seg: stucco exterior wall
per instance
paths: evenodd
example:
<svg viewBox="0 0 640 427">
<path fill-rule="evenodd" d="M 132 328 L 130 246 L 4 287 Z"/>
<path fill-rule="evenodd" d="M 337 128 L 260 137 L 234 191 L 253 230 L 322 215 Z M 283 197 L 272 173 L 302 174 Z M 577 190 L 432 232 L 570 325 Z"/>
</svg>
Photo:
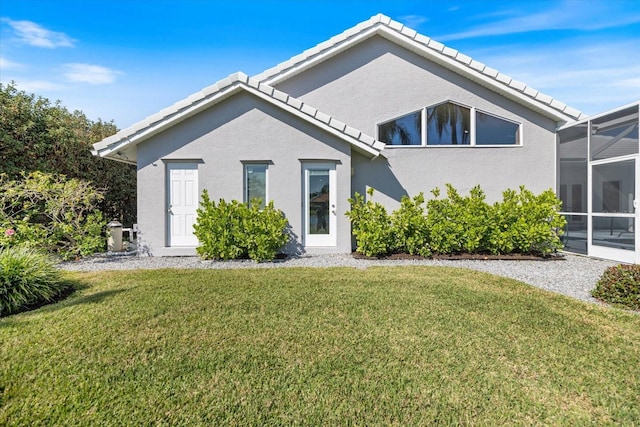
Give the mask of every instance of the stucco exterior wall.
<svg viewBox="0 0 640 427">
<path fill-rule="evenodd" d="M 378 35 L 324 62 L 276 85 L 278 89 L 288 93 L 370 135 L 377 137 L 377 124 L 425 107 L 449 100 L 521 123 L 523 128 L 523 146 L 485 147 L 460 147 L 446 146 L 385 148 L 385 157 L 371 161 L 359 155 L 354 156 L 353 191 L 362 192 L 368 185 L 378 189 L 377 200 L 394 209 L 402 194 L 414 195 L 421 191 L 427 193 L 435 187 L 443 188 L 445 183 L 451 183 L 463 193 L 479 183 L 491 201 L 500 199 L 503 190 L 524 185 L 535 193 L 555 187 L 555 122 L 512 101 L 484 87 L 394 44 Z"/>
<path fill-rule="evenodd" d="M 349 144 L 250 94 L 240 93 L 138 145 L 138 222 L 143 253 L 156 256 L 196 254 L 193 248 L 171 248 L 166 246 L 167 237 L 166 163 L 183 161 L 198 162 L 199 195 L 206 187 L 212 199 L 243 200 L 243 161 L 268 161 L 268 196 L 278 208 L 284 211 L 295 235 L 302 240 L 303 206 L 303 184 L 302 169 L 304 161 L 327 161 L 336 163 L 337 187 L 337 247 L 332 251 L 347 252 L 351 251 L 350 223 L 344 214 L 348 208 L 346 200 L 350 197 L 351 149 Z M 300 250 L 295 244 L 286 248 L 290 252 Z"/>
</svg>

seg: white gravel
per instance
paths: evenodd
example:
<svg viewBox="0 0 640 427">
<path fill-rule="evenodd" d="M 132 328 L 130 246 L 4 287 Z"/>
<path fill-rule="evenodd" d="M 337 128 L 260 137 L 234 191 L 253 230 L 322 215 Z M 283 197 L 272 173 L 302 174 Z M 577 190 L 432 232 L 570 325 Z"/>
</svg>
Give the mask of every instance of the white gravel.
<svg viewBox="0 0 640 427">
<path fill-rule="evenodd" d="M 606 268 L 619 263 L 615 262 L 567 254 L 565 260 L 541 261 L 530 261 L 462 260 L 373 260 L 356 259 L 349 254 L 304 255 L 279 261 L 260 263 L 248 260 L 228 261 L 204 261 L 197 257 L 158 257 L 111 255 L 105 254 L 77 261 L 60 263 L 59 267 L 64 270 L 77 271 L 122 270 L 172 268 L 210 268 L 215 269 L 238 268 L 282 268 L 305 267 L 343 267 L 366 268 L 372 266 L 431 265 L 466 268 L 477 270 L 515 279 L 543 289 L 573 297 L 584 301 L 597 302 L 589 294 Z"/>
</svg>

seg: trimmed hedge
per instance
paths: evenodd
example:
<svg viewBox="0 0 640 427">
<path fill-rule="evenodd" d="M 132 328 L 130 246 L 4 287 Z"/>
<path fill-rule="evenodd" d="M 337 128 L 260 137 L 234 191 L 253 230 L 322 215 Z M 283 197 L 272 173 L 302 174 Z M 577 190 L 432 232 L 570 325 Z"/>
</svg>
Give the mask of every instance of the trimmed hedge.
<svg viewBox="0 0 640 427">
<path fill-rule="evenodd" d="M 402 196 L 400 208 L 389 215 L 383 205 L 371 200 L 365 201 L 363 196 L 357 193 L 350 200 L 351 210 L 346 213 L 352 224 L 352 231 L 357 243 L 357 251 L 367 256 L 377 256 L 392 253 L 406 253 L 427 256 L 434 254 L 484 253 L 497 255 L 514 253 L 547 255 L 563 247 L 560 238 L 566 220 L 559 214 L 561 203 L 550 189 L 537 195 L 521 186 L 518 192 L 509 189 L 503 192 L 503 201 L 490 205 L 485 200 L 485 195 L 479 186 L 472 188 L 468 196 L 461 196 L 453 186 L 446 184 L 446 198 L 441 198 L 438 187 L 432 191 L 434 198 L 424 203 L 424 197 L 422 193 L 412 198 Z M 375 191 L 370 188 L 367 192 L 372 197 Z"/>
<path fill-rule="evenodd" d="M 609 267 L 605 271 L 592 292 L 593 297 L 606 302 L 614 304 L 620 304 L 626 307 L 636 310 L 640 310 L 640 265 L 630 265 L 620 264 L 620 265 Z"/>
<path fill-rule="evenodd" d="M 247 258 L 260 262 L 274 259 L 282 247 L 290 240 L 287 231 L 287 221 L 281 211 L 275 208 L 272 201 L 261 209 L 261 200 L 256 199 L 247 204 L 234 200 L 230 202 L 221 199 L 218 204 L 211 200 L 206 189 L 203 192 L 200 207 L 197 211 L 197 221 L 194 227 L 194 232 L 201 245 L 196 249 L 201 258 L 223 260 Z"/>
</svg>

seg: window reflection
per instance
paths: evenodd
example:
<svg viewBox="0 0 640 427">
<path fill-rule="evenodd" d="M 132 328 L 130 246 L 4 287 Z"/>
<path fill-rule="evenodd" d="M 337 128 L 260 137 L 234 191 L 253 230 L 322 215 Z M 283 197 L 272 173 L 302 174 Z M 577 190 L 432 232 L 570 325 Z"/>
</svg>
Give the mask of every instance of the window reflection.
<svg viewBox="0 0 640 427">
<path fill-rule="evenodd" d="M 421 116 L 421 112 L 418 111 L 385 123 L 379 125 L 378 132 L 379 134 L 378 139 L 388 145 L 421 145 L 421 135 L 422 131 Z"/>
<path fill-rule="evenodd" d="M 470 145 L 470 109 L 451 103 L 445 103 L 434 107 L 427 109 L 427 145 Z"/>
<path fill-rule="evenodd" d="M 487 114 L 478 111 L 476 114 L 476 145 L 515 145 L 519 144 L 519 124 L 515 123 Z"/>
</svg>

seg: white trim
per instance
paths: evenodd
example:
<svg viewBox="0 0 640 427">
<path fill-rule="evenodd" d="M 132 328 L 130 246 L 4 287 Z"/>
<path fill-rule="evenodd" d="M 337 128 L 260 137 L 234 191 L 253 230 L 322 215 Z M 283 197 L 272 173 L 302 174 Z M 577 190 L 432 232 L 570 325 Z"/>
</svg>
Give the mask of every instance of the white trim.
<svg viewBox="0 0 640 427">
<path fill-rule="evenodd" d="M 383 15 L 379 14 L 310 49 L 255 76 L 258 80 L 275 85 L 372 37 L 378 35 L 415 53 L 484 86 L 489 88 L 554 120 L 571 122 L 585 117 L 582 113 L 553 98 L 538 91 L 459 52 L 420 34 Z"/>
<path fill-rule="evenodd" d="M 380 141 L 380 126 L 414 114 L 421 111 L 421 144 L 401 145 L 385 144 L 385 148 L 395 149 L 428 148 L 468 148 L 472 147 L 477 148 L 493 148 L 522 147 L 524 144 L 523 123 L 474 107 L 449 99 L 423 107 L 419 110 L 415 110 L 381 122 L 376 123 L 376 138 Z M 430 145 L 427 138 L 428 132 L 428 109 L 435 108 L 445 104 L 453 104 L 459 107 L 468 109 L 470 113 L 470 121 L 469 125 L 470 131 L 469 144 L 462 144 L 458 145 L 454 144 L 434 144 Z M 518 126 L 518 141 L 514 144 L 476 144 L 477 128 L 477 114 L 478 112 Z"/>
<path fill-rule="evenodd" d="M 302 214 L 303 224 L 303 243 L 305 247 L 333 247 L 337 246 L 337 210 L 337 173 L 336 162 L 302 162 L 303 194 L 303 210 Z M 329 230 L 329 234 L 319 235 L 321 234 L 309 234 L 309 227 L 309 174 L 309 170 L 328 170 L 329 174 L 329 216 L 328 220 Z"/>
<path fill-rule="evenodd" d="M 191 229 L 189 234 L 186 230 L 176 238 L 173 237 L 174 215 L 172 203 L 172 198 L 173 192 L 171 174 L 172 170 L 190 170 L 194 172 L 193 176 L 196 185 L 192 187 L 191 201 L 193 209 L 189 212 L 192 216 L 192 224 L 195 224 L 197 220 L 197 210 L 199 203 L 200 191 L 199 187 L 198 166 L 197 162 L 174 161 L 165 162 L 165 223 L 166 237 L 165 241 L 166 247 L 177 248 L 185 248 L 196 247 L 198 244 L 198 240 Z M 180 199 L 179 207 L 181 211 L 180 215 L 184 214 L 183 210 L 186 208 L 185 201 L 187 193 L 184 193 Z M 188 223 L 181 223 L 181 227 Z M 181 187 L 179 191 L 185 191 Z"/>
<path fill-rule="evenodd" d="M 600 113 L 596 114 L 586 117 L 580 119 L 563 125 L 557 128 L 556 131 L 566 130 L 565 129 L 584 124 L 587 124 L 589 121 L 598 119 L 607 115 L 618 112 L 622 110 L 636 106 L 637 106 L 640 111 L 640 101 L 633 102 L 619 107 L 613 108 L 605 112 Z"/>
<path fill-rule="evenodd" d="M 122 161 L 116 155 L 119 151 L 129 147 L 133 147 L 139 143 L 212 106 L 243 90 L 304 120 L 343 140 L 352 145 L 354 149 L 372 158 L 379 156 L 384 148 L 383 143 L 296 99 L 264 83 L 250 78 L 242 73 L 236 73 L 170 107 L 131 126 L 93 145 L 93 151 L 96 155 Z"/>
<path fill-rule="evenodd" d="M 248 176 L 247 166 L 257 166 L 257 165 L 265 167 L 265 189 L 264 187 L 265 200 L 262 201 L 266 206 L 269 202 L 269 165 L 272 163 L 268 161 L 242 161 L 243 167 L 243 203 L 249 203 L 250 201 L 248 193 L 249 189 L 248 182 Z"/>
</svg>

